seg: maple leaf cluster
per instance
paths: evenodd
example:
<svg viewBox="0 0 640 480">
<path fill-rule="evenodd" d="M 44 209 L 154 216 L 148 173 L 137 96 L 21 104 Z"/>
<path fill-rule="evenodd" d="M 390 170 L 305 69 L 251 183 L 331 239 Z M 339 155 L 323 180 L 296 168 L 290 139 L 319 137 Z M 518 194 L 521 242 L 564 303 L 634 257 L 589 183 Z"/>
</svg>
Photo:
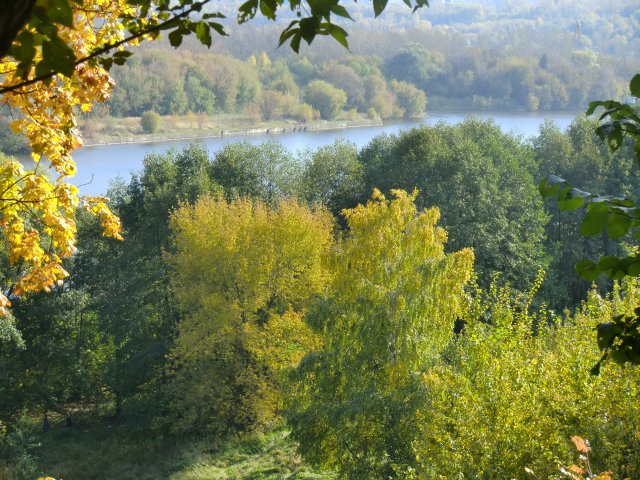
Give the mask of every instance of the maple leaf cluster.
<svg viewBox="0 0 640 480">
<path fill-rule="evenodd" d="M 76 111 L 90 111 L 94 102 L 102 102 L 108 99 L 114 84 L 108 72 L 96 60 L 75 64 L 67 75 L 59 73 L 44 80 L 25 85 L 25 79 L 38 77 L 38 64 L 45 59 L 47 46 L 44 44 L 34 49 L 27 67 L 9 54 L 0 61 L 0 90 L 7 89 L 2 98 L 3 103 L 9 107 L 16 117 L 11 126 L 14 131 L 22 133 L 28 138 L 32 152 L 33 166 L 28 169 L 16 160 L 7 160 L 0 165 L 0 228 L 10 262 L 18 267 L 21 272 L 10 293 L 16 295 L 50 289 L 69 275 L 62 265 L 63 259 L 71 256 L 75 252 L 76 232 L 75 214 L 78 207 L 83 207 L 101 219 L 104 235 L 118 239 L 122 238 L 119 218 L 109 209 L 106 198 L 81 196 L 77 188 L 67 181 L 75 174 L 76 166 L 71 155 L 82 143 L 76 120 Z M 75 58 L 85 58 L 105 44 L 111 44 L 126 38 L 121 19 L 124 15 L 135 15 L 135 9 L 124 0 L 99 0 L 92 2 L 73 2 L 69 25 L 57 25 L 57 37 L 72 50 Z M 13 46 L 19 49 L 39 35 L 37 28 L 27 25 Z M 10 303 L 8 294 L 0 294 L 0 314 L 7 314 Z M 137 42 L 141 39 L 135 39 L 120 48 Z"/>
</svg>

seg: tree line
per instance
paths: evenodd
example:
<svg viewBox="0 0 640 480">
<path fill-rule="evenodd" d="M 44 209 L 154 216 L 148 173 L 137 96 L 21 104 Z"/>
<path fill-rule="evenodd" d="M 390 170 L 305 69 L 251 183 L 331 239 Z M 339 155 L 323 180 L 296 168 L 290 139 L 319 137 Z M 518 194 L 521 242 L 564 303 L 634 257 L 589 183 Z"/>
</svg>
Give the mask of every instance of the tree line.
<svg viewBox="0 0 640 480">
<path fill-rule="evenodd" d="M 368 7 L 354 7 L 359 22 L 349 30 L 352 53 L 345 53 L 341 46 L 326 39 L 318 39 L 321 48 L 304 50 L 299 57 L 284 49 L 270 49 L 264 38 L 275 38 L 275 26 L 261 24 L 250 30 L 233 30 L 233 40 L 217 39 L 217 55 L 204 55 L 197 43 L 186 41 L 179 53 L 169 47 L 144 49 L 124 66 L 112 70 L 118 86 L 106 112 L 116 116 L 139 116 L 148 109 L 164 115 L 194 113 L 250 113 L 264 119 L 280 118 L 307 121 L 315 115 L 330 119 L 343 110 L 381 118 L 418 115 L 425 112 L 425 99 L 432 110 L 583 111 L 589 98 L 619 98 L 625 95 L 627 78 L 637 69 L 637 62 L 631 53 L 638 48 L 635 33 L 639 20 L 631 4 L 621 0 L 607 6 L 589 1 L 579 7 L 563 3 L 512 6 L 505 10 L 496 5 L 437 5 L 408 17 L 403 9 L 392 6 L 374 22 L 368 16 Z"/>
<path fill-rule="evenodd" d="M 251 114 L 262 120 L 289 119 L 306 122 L 315 118 L 332 119 L 343 112 L 382 118 L 422 115 L 428 107 L 437 110 L 575 111 L 584 109 L 588 98 L 609 98 L 624 95 L 625 75 L 612 67 L 615 60 L 581 48 L 527 57 L 474 49 L 454 59 L 424 43 L 412 41 L 384 57 L 377 55 L 341 55 L 336 59 L 323 61 L 305 56 L 273 59 L 263 51 L 243 59 L 221 54 L 213 55 L 181 50 L 179 54 L 168 48 L 143 50 L 125 65 L 113 71 L 117 87 L 111 100 L 88 117 L 110 114 L 117 117 L 139 116 L 150 109 L 164 115 L 184 115 L 189 112 L 210 115 L 222 113 Z M 451 38 L 438 41 L 459 41 Z"/>
</svg>

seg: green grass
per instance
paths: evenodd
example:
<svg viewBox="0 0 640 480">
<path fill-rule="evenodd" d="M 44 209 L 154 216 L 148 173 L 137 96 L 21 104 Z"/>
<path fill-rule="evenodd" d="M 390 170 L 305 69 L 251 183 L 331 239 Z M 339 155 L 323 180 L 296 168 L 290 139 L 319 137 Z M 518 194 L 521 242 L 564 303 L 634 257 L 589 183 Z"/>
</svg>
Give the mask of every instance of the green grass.
<svg viewBox="0 0 640 480">
<path fill-rule="evenodd" d="M 39 445 L 33 452 L 38 461 L 40 474 L 63 480 L 128 480 L 162 479 L 173 480 L 244 479 L 259 480 L 292 479 L 333 479 L 335 475 L 315 472 L 305 465 L 296 451 L 295 445 L 286 431 L 277 431 L 264 434 L 257 434 L 230 441 L 220 448 L 212 448 L 212 442 L 201 440 L 154 437 L 124 425 L 98 424 L 90 427 L 70 430 L 63 427 L 55 428 L 45 434 L 39 433 L 37 437 Z"/>
</svg>

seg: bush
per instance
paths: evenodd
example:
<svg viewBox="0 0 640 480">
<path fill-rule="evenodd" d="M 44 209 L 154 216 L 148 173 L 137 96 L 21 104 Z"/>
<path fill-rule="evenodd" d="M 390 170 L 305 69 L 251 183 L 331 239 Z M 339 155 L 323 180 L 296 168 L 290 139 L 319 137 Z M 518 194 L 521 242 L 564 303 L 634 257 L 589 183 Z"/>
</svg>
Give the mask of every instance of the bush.
<svg viewBox="0 0 640 480">
<path fill-rule="evenodd" d="M 317 80 L 309 83 L 306 94 L 306 101 L 313 107 L 319 111 L 322 118 L 327 119 L 333 119 L 343 108 L 347 100 L 347 95 L 343 90 L 339 89 L 327 82 L 321 80 Z"/>
<path fill-rule="evenodd" d="M 147 111 L 142 114 L 141 119 L 141 125 L 144 133 L 154 133 L 158 131 L 160 127 L 161 119 L 160 115 L 154 111 Z"/>
<path fill-rule="evenodd" d="M 396 104 L 403 112 L 403 117 L 413 117 L 425 113 L 427 101 L 424 92 L 420 90 L 412 84 L 402 81 L 393 80 L 391 83 L 392 89 L 396 96 Z"/>
</svg>

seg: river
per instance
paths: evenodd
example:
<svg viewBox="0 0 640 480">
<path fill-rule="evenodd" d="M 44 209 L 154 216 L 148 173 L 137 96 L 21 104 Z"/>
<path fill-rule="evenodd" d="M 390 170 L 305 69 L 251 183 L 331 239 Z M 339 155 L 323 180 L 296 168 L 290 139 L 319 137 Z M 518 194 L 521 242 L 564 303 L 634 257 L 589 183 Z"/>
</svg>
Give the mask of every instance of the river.
<svg viewBox="0 0 640 480">
<path fill-rule="evenodd" d="M 77 150 L 74 154 L 78 169 L 76 176 L 72 179 L 73 183 L 80 186 L 81 193 L 92 195 L 105 193 L 111 180 L 117 177 L 128 179 L 131 173 L 138 171 L 142 168 L 143 159 L 147 153 L 164 151 L 172 147 L 179 149 L 191 141 L 163 141 L 155 143 L 127 144 L 85 147 Z M 277 139 L 288 149 L 294 153 L 307 148 L 315 148 L 332 143 L 338 138 L 342 137 L 355 143 L 358 147 L 362 147 L 374 137 L 382 133 L 392 134 L 424 124 L 433 125 L 441 121 L 452 125 L 463 120 L 467 114 L 433 114 L 421 119 L 393 121 L 385 122 L 382 126 L 262 135 L 226 137 L 215 137 L 201 140 L 212 153 L 228 143 L 246 140 L 253 144 L 260 144 L 271 138 Z M 546 119 L 552 120 L 562 129 L 566 128 L 576 115 L 568 113 L 548 114 L 498 114 L 476 113 L 476 118 L 492 118 L 504 131 L 520 134 L 527 138 L 538 134 L 539 125 Z"/>
</svg>

